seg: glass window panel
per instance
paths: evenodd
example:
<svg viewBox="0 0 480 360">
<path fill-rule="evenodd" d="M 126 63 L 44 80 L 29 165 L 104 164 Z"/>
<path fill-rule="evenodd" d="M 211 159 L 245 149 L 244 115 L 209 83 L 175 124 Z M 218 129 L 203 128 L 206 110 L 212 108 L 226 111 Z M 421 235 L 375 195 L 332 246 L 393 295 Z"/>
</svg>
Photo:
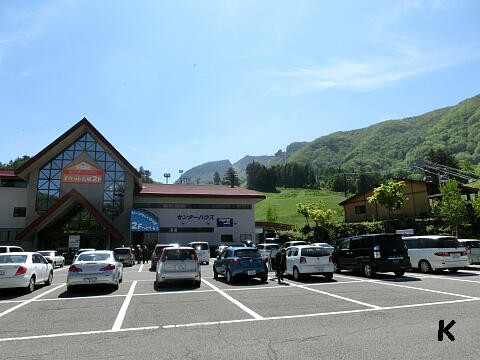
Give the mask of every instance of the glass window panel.
<svg viewBox="0 0 480 360">
<path fill-rule="evenodd" d="M 42 189 L 48 189 L 48 182 L 49 184 L 48 180 L 42 180 L 44 179 L 40 180 L 39 179 L 38 185 L 39 186 L 37 186 L 39 190 Z"/>
<path fill-rule="evenodd" d="M 69 151 L 65 151 L 63 155 L 64 155 L 64 160 L 69 160 L 73 159 L 73 151 L 67 150 Z"/>
<path fill-rule="evenodd" d="M 77 142 L 76 142 L 74 146 L 75 151 L 83 151 L 85 147 L 84 144 L 85 143 Z"/>
<path fill-rule="evenodd" d="M 88 133 L 86 133 L 85 136 L 85 140 L 91 142 L 95 142 L 95 141 L 92 136 Z"/>
<path fill-rule="evenodd" d="M 52 163 L 52 169 L 61 169 L 62 167 L 61 161 L 57 160 L 54 160 Z"/>
<path fill-rule="evenodd" d="M 115 168 L 115 163 L 113 162 L 106 162 L 106 170 L 114 170 Z"/>
<path fill-rule="evenodd" d="M 60 180 L 58 179 L 54 179 L 49 183 L 51 183 L 51 187 L 56 188 L 60 188 Z"/>
<path fill-rule="evenodd" d="M 39 175 L 39 179 L 48 179 L 50 176 L 50 171 L 48 170 L 41 170 Z"/>
<path fill-rule="evenodd" d="M 123 171 L 121 172 L 116 172 L 115 175 L 115 179 L 118 181 L 123 181 L 125 177 L 125 175 Z"/>
<path fill-rule="evenodd" d="M 53 179 L 60 179 L 61 175 L 61 171 L 59 170 L 52 170 L 50 176 Z"/>
<path fill-rule="evenodd" d="M 105 153 L 103 151 L 99 152 L 98 148 L 98 144 L 97 147 L 97 152 L 95 158 L 96 161 L 104 161 L 105 159 Z"/>
<path fill-rule="evenodd" d="M 95 143 L 91 142 L 87 142 L 86 145 L 85 149 L 88 151 L 94 151 L 95 149 Z"/>
</svg>

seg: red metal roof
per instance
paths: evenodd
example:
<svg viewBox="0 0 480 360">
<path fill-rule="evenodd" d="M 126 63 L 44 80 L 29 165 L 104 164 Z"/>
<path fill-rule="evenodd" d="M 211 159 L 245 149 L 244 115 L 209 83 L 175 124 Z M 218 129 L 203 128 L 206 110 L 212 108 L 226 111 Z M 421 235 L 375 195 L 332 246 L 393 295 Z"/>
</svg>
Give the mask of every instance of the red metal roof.
<svg viewBox="0 0 480 360">
<path fill-rule="evenodd" d="M 2 169 L 4 170 L 0 170 L 0 177 L 18 177 L 15 174 L 15 169 Z"/>
<path fill-rule="evenodd" d="M 210 185 L 196 185 L 174 184 L 169 185 L 165 184 L 155 184 L 143 183 L 142 189 L 136 195 L 143 196 L 188 197 L 208 197 L 241 198 L 264 199 L 267 197 L 260 193 L 240 187 L 236 187 L 232 188 L 228 186 Z"/>
</svg>

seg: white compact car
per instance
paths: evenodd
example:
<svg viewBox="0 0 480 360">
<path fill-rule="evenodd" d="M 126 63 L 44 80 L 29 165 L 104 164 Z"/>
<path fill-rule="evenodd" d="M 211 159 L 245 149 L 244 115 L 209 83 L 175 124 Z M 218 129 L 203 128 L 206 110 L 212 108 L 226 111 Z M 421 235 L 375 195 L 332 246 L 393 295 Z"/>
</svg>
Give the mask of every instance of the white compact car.
<svg viewBox="0 0 480 360">
<path fill-rule="evenodd" d="M 319 274 L 324 276 L 328 280 L 332 279 L 333 277 L 334 268 L 331 255 L 327 248 L 308 245 L 300 245 L 287 248 L 286 251 L 286 268 L 285 275 L 293 275 L 293 277 L 296 281 L 300 280 L 303 275 L 308 275 Z"/>
<path fill-rule="evenodd" d="M 115 259 L 113 251 L 103 250 L 98 250 L 94 251 L 88 251 L 82 252 L 68 269 L 67 282 L 67 290 L 72 291 L 76 285 L 91 285 L 104 284 L 113 286 L 114 289 L 118 289 L 119 285 L 123 279 L 123 264 Z"/>
<path fill-rule="evenodd" d="M 195 250 L 198 257 L 198 259 L 200 263 L 204 263 L 209 266 L 210 256 L 210 248 L 208 242 L 190 242 L 187 246 L 191 247 Z"/>
<path fill-rule="evenodd" d="M 46 258 L 48 262 L 50 262 L 54 269 L 58 264 L 58 266 L 63 267 L 65 263 L 65 258 L 58 251 L 50 250 L 44 250 L 40 251 L 37 251 Z"/>
<path fill-rule="evenodd" d="M 461 246 L 465 246 L 467 252 L 468 260 L 470 265 L 480 265 L 480 240 L 474 239 L 458 239 Z"/>
<path fill-rule="evenodd" d="M 47 286 L 51 284 L 53 279 L 53 270 L 52 265 L 48 263 L 46 259 L 41 254 L 30 252 L 16 252 L 12 253 L 8 253 L 0 254 L 0 288 L 24 288 L 27 293 L 33 292 L 36 284 L 44 282 Z"/>
<path fill-rule="evenodd" d="M 424 273 L 428 273 L 434 270 L 438 270 L 447 269 L 451 272 L 455 272 L 464 267 L 468 266 L 468 261 L 467 252 L 464 246 L 461 246 L 457 238 L 449 236 L 429 235 L 425 236 L 412 236 L 403 238 L 405 245 L 407 246 L 412 268 L 417 268 Z"/>
<path fill-rule="evenodd" d="M 190 247 L 168 247 L 163 250 L 161 257 L 157 263 L 156 274 L 156 279 L 154 284 L 155 288 L 167 282 L 177 282 L 192 281 L 197 286 L 201 286 L 201 268 L 195 250 Z"/>
</svg>

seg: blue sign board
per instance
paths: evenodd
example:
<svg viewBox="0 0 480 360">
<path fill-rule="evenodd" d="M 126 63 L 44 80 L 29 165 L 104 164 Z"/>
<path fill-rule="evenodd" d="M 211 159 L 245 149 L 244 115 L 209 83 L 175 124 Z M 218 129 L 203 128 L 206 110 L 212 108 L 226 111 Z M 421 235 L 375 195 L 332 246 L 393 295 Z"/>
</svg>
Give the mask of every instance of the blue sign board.
<svg viewBox="0 0 480 360">
<path fill-rule="evenodd" d="M 233 218 L 217 218 L 217 227 L 233 227 Z"/>
<path fill-rule="evenodd" d="M 130 232 L 159 232 L 160 225 L 158 220 L 156 216 L 144 210 L 132 209 L 130 219 Z"/>
</svg>

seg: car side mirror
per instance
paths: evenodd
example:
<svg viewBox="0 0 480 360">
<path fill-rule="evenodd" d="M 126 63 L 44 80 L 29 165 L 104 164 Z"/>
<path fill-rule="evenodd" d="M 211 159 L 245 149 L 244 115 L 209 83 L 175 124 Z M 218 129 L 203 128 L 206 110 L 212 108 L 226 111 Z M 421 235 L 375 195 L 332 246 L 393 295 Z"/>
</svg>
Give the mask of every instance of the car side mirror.
<svg viewBox="0 0 480 360">
<path fill-rule="evenodd" d="M 46 259 L 48 263 L 52 264 L 53 262 L 53 260 L 51 259 Z"/>
</svg>

